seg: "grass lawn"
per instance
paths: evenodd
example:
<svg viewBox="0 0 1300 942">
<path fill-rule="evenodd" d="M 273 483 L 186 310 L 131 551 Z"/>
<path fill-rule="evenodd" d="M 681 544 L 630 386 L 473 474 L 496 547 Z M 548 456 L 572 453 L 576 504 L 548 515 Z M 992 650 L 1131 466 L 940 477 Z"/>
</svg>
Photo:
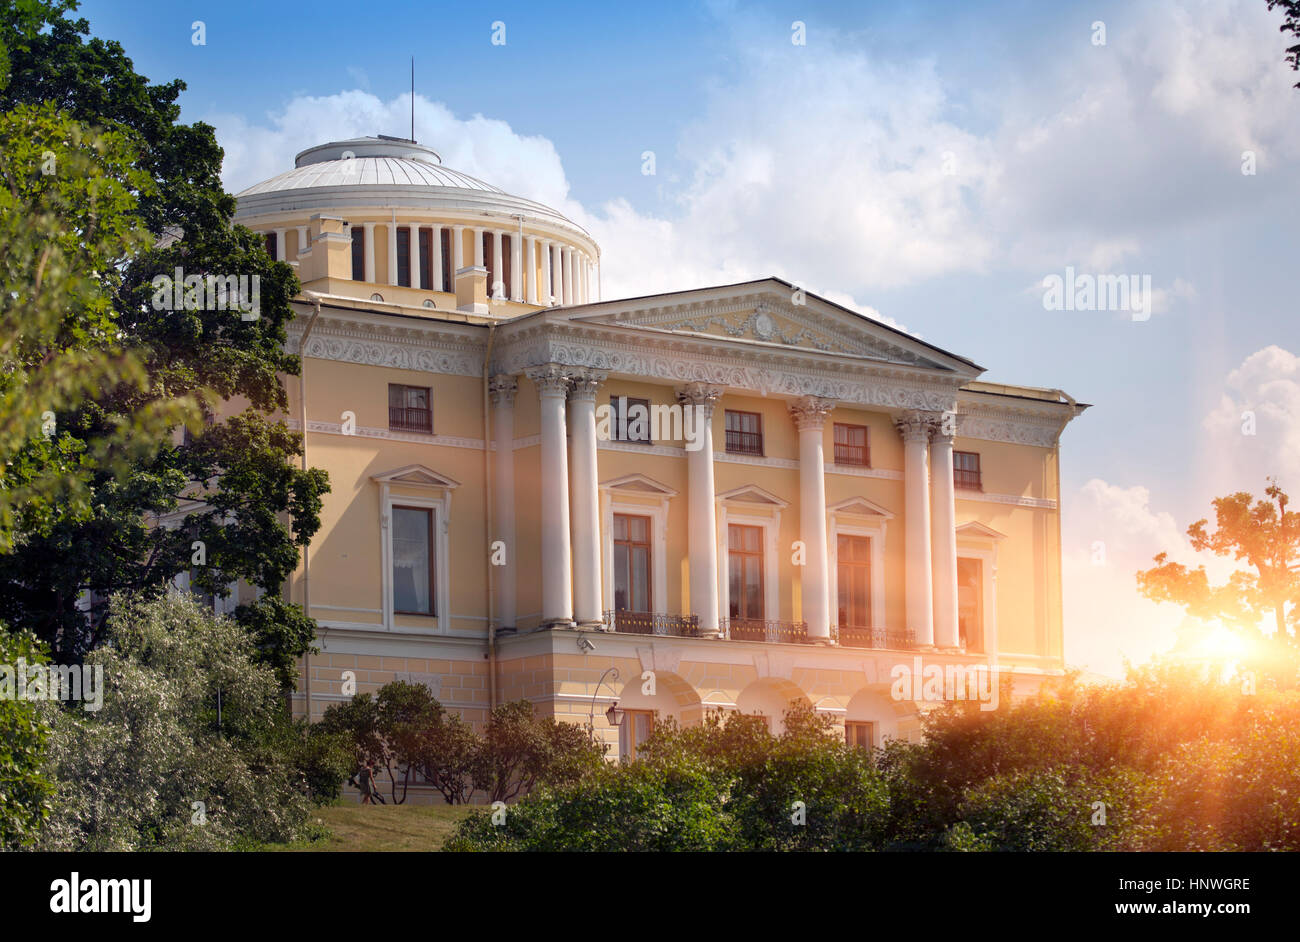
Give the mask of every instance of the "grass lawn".
<svg viewBox="0 0 1300 942">
<path fill-rule="evenodd" d="M 327 852 L 370 851 L 418 852 L 439 850 L 461 819 L 480 806 L 406 805 L 378 805 L 364 806 L 349 803 L 317 809 L 312 818 L 329 830 L 330 834 L 313 840 L 297 842 L 287 845 L 272 845 L 262 849 L 278 851 L 323 851 Z"/>
</svg>

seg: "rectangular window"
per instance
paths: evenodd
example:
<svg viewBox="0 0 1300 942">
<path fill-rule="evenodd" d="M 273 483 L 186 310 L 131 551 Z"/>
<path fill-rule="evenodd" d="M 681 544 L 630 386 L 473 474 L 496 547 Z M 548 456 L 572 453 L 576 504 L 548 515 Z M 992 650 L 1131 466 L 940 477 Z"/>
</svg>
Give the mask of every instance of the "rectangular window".
<svg viewBox="0 0 1300 942">
<path fill-rule="evenodd" d="M 983 600 L 983 560 L 976 558 L 958 557 L 957 564 L 959 635 L 960 642 L 967 652 L 976 653 L 984 653 Z"/>
<path fill-rule="evenodd" d="M 278 240 L 276 232 L 265 233 L 265 247 L 268 254 L 273 261 L 277 261 L 281 258 L 278 253 Z"/>
<path fill-rule="evenodd" d="M 411 287 L 410 250 L 410 237 L 411 233 L 409 227 L 398 227 L 396 234 L 397 268 L 398 286 Z"/>
<path fill-rule="evenodd" d="M 418 387 L 395 384 L 389 384 L 389 430 L 396 430 L 432 433 L 431 392 L 430 387 Z"/>
<path fill-rule="evenodd" d="M 954 487 L 961 489 L 982 490 L 980 459 L 979 453 L 953 451 L 954 471 Z"/>
<path fill-rule="evenodd" d="M 651 517 L 615 514 L 613 518 L 613 550 L 615 610 L 646 613 L 653 612 L 650 596 L 651 574 Z"/>
<path fill-rule="evenodd" d="M 482 254 L 487 272 L 487 286 L 489 299 L 495 296 L 495 275 L 496 269 L 493 251 L 492 233 L 484 231 L 482 235 Z"/>
<path fill-rule="evenodd" d="M 646 444 L 653 444 L 650 433 L 650 404 L 648 399 L 617 396 L 612 396 L 610 400 L 610 440 Z"/>
<path fill-rule="evenodd" d="M 729 453 L 763 456 L 762 417 L 759 413 L 725 410 L 725 451 Z"/>
<path fill-rule="evenodd" d="M 419 285 L 422 290 L 431 290 L 431 244 L 432 230 L 421 227 L 418 231 L 419 279 Z"/>
<path fill-rule="evenodd" d="M 867 426 L 835 423 L 833 428 L 834 440 L 834 464 L 839 465 L 847 465 L 865 467 L 870 467 L 870 458 Z"/>
<path fill-rule="evenodd" d="M 764 572 L 763 527 L 728 524 L 729 608 L 730 618 L 742 621 L 762 621 L 764 617 Z M 733 624 L 733 638 L 737 627 Z"/>
<path fill-rule="evenodd" d="M 423 615 L 434 615 L 434 516 L 433 509 L 393 506 L 392 511 L 392 560 L 393 608 L 396 613 Z"/>
<path fill-rule="evenodd" d="M 838 625 L 842 627 L 861 628 L 874 627 L 872 623 L 870 599 L 871 564 L 870 559 L 871 542 L 869 537 L 853 535 L 839 534 L 837 540 Z"/>
<path fill-rule="evenodd" d="M 620 758 L 631 761 L 636 759 L 638 747 L 644 744 L 654 731 L 654 712 L 645 710 L 625 710 L 620 728 Z"/>
<path fill-rule="evenodd" d="M 852 747 L 870 749 L 874 744 L 874 724 L 869 722 L 846 721 L 845 726 L 845 732 L 846 744 Z"/>
<path fill-rule="evenodd" d="M 365 270 L 365 229 L 360 226 L 352 226 L 351 231 L 351 252 L 352 280 L 362 282 L 366 281 Z"/>
</svg>

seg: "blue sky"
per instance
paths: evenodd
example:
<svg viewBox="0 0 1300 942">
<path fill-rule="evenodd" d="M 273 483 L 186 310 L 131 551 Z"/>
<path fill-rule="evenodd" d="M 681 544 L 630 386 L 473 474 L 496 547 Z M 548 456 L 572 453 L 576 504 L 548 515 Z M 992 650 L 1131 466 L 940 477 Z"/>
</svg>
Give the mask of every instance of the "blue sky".
<svg viewBox="0 0 1300 942">
<path fill-rule="evenodd" d="M 1262 489 L 1267 473 L 1300 492 L 1300 329 L 1294 284 L 1295 212 L 1300 203 L 1300 92 L 1282 57 L 1286 43 L 1263 0 L 1152 0 L 1146 3 L 923 2 L 903 4 L 441 4 L 92 2 L 81 7 L 96 34 L 121 41 L 141 71 L 156 80 L 184 78 L 183 117 L 213 123 L 227 152 L 226 182 L 234 191 L 290 167 L 296 150 L 347 134 L 408 133 L 408 57 L 416 56 L 417 138 L 440 149 L 447 164 L 557 207 L 588 226 L 602 244 L 606 297 L 775 274 L 904 327 L 988 367 L 987 379 L 1062 388 L 1094 406 L 1064 437 L 1067 652 L 1078 664 L 1114 672 L 1122 655 L 1140 660 L 1171 643 L 1180 614 L 1136 599 L 1132 574 L 1161 549 L 1188 556 L 1182 532 L 1222 492 Z M 1149 275 L 1158 298 L 1151 318 L 1136 322 L 1124 312 L 1045 311 L 1040 283 L 1068 266 L 1085 273 Z M 1256 435 L 1241 434 L 1241 412 L 1256 413 Z M 806 23 L 806 45 L 791 43 L 793 21 Z M 493 21 L 505 23 L 505 46 L 491 44 Z M 206 46 L 190 42 L 195 20 L 205 23 Z M 646 150 L 655 153 L 655 175 L 641 173 Z M 1240 172 L 1245 151 L 1255 154 L 1256 173 Z M 1097 542 L 1106 546 L 1105 565 L 1094 564 Z"/>
</svg>

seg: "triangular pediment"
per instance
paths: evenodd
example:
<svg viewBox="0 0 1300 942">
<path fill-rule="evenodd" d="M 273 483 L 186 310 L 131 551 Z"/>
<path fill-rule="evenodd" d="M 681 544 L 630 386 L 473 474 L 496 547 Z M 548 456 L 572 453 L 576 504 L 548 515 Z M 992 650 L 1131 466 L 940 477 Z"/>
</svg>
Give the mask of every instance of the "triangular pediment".
<svg viewBox="0 0 1300 942">
<path fill-rule="evenodd" d="M 600 488 L 608 490 L 614 490 L 622 492 L 629 492 L 661 497 L 672 497 L 677 495 L 677 491 L 645 475 L 638 473 L 634 473 L 600 483 Z"/>
<path fill-rule="evenodd" d="M 956 527 L 956 533 L 959 538 L 990 540 L 999 540 L 1004 539 L 1006 535 L 978 522 L 973 521 Z"/>
<path fill-rule="evenodd" d="M 414 464 L 372 476 L 372 480 L 378 483 L 396 484 L 410 486 L 432 487 L 446 489 L 453 489 L 459 486 L 459 482 L 447 476 L 419 464 Z"/>
<path fill-rule="evenodd" d="M 756 485 L 746 485 L 718 494 L 717 499 L 724 501 L 749 503 L 783 508 L 788 506 L 789 502 Z"/>
<path fill-rule="evenodd" d="M 720 340 L 768 349 L 772 347 L 857 358 L 896 365 L 978 374 L 982 369 L 969 361 L 942 350 L 885 323 L 836 304 L 778 279 L 773 278 L 744 284 L 659 295 L 598 305 L 596 310 L 578 314 L 572 319 L 588 324 L 643 328 L 650 331 L 716 337 Z"/>
<path fill-rule="evenodd" d="M 863 497 L 851 497 L 829 506 L 828 511 L 833 513 L 881 518 L 886 520 L 894 518 L 894 513 L 878 504 Z"/>
</svg>

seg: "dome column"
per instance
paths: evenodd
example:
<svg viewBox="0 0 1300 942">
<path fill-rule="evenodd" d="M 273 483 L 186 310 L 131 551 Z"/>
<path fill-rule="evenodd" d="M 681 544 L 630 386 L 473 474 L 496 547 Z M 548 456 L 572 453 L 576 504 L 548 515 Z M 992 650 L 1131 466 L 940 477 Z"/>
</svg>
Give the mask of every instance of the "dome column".
<svg viewBox="0 0 1300 942">
<path fill-rule="evenodd" d="M 375 249 L 374 245 L 375 231 L 375 223 L 366 221 L 363 225 L 364 235 L 364 272 L 365 282 L 374 283 L 376 278 L 375 269 Z"/>
<path fill-rule="evenodd" d="M 536 305 L 538 296 L 537 287 L 537 263 L 536 238 L 530 235 L 525 238 L 525 252 L 526 262 L 524 268 L 526 283 L 526 298 L 528 303 Z"/>
</svg>

